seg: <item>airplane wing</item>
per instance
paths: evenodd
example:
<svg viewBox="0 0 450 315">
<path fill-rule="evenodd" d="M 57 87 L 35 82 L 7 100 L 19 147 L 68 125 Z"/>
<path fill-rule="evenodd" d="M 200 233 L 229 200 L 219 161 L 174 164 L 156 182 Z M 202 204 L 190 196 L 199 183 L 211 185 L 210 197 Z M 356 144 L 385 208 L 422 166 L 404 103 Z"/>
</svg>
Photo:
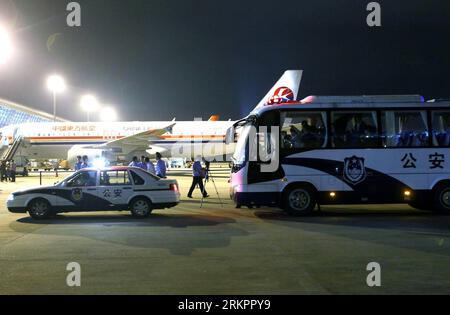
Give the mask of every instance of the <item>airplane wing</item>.
<svg viewBox="0 0 450 315">
<path fill-rule="evenodd" d="M 147 148 L 152 140 L 160 139 L 162 135 L 170 131 L 175 124 L 172 124 L 165 127 L 154 129 L 149 130 L 129 136 L 122 138 L 110 141 L 96 147 L 100 148 L 126 147 L 142 147 Z"/>
</svg>

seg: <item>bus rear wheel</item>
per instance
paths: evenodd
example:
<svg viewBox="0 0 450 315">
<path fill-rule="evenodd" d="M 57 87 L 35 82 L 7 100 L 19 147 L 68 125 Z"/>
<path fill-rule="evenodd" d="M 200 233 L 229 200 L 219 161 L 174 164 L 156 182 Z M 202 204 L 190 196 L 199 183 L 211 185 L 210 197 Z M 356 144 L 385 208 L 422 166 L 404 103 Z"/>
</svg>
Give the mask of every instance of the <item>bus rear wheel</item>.
<svg viewBox="0 0 450 315">
<path fill-rule="evenodd" d="M 450 214 L 450 183 L 445 183 L 441 184 L 437 187 L 436 188 L 434 192 L 433 204 L 436 211 L 441 213 Z"/>
<path fill-rule="evenodd" d="M 316 205 L 316 199 L 315 192 L 311 188 L 304 186 L 296 186 L 288 189 L 283 195 L 283 207 L 286 212 L 291 215 L 298 216 L 304 216 L 308 215 L 312 213 Z"/>
</svg>

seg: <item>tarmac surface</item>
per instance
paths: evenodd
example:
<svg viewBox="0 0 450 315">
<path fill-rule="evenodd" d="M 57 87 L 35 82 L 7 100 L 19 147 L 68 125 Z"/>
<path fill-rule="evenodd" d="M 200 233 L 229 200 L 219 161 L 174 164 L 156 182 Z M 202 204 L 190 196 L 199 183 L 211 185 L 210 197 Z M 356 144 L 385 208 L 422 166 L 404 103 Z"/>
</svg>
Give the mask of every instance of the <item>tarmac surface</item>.
<svg viewBox="0 0 450 315">
<path fill-rule="evenodd" d="M 39 177 L 18 178 L 16 183 L 0 183 L 0 294 L 382 294 L 400 293 L 405 294 L 450 294 L 450 217 L 415 210 L 405 205 L 349 206 L 335 206 L 323 207 L 321 212 L 306 218 L 289 217 L 279 209 L 264 208 L 253 210 L 235 209 L 228 195 L 228 169 L 214 169 L 213 173 L 223 207 L 211 182 L 206 185 L 211 197 L 201 209 L 198 189 L 193 200 L 185 198 L 191 179 L 189 170 L 172 171 L 168 176 L 178 179 L 183 196 L 182 204 L 173 209 L 155 211 L 150 218 L 143 220 L 134 219 L 128 212 L 107 212 L 60 214 L 54 220 L 34 221 L 25 214 L 12 214 L 7 211 L 5 203 L 9 193 L 20 188 L 39 186 Z M 366 268 L 370 262 L 377 262 L 381 267 L 381 287 L 369 287 L 365 281 L 369 273 Z M 81 265 L 81 287 L 69 287 L 65 281 L 69 273 L 66 268 L 71 261 Z M 61 174 L 58 179 L 51 175 L 44 175 L 43 184 L 49 185 L 69 174 Z"/>
</svg>

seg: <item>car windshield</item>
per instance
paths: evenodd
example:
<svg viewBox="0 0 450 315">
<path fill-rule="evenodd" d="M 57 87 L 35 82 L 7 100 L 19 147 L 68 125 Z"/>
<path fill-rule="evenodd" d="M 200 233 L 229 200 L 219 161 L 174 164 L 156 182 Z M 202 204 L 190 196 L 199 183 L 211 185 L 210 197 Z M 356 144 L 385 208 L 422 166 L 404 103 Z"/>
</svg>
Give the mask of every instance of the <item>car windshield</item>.
<svg viewBox="0 0 450 315">
<path fill-rule="evenodd" d="M 81 172 L 75 173 L 75 174 L 64 181 L 66 187 L 80 187 L 95 186 L 96 184 L 97 171 L 83 171 Z"/>
<path fill-rule="evenodd" d="M 56 186 L 62 186 L 66 185 L 68 181 L 69 181 L 76 176 L 77 176 L 78 172 L 76 173 L 74 173 L 70 175 L 61 181 L 56 183 Z"/>
</svg>

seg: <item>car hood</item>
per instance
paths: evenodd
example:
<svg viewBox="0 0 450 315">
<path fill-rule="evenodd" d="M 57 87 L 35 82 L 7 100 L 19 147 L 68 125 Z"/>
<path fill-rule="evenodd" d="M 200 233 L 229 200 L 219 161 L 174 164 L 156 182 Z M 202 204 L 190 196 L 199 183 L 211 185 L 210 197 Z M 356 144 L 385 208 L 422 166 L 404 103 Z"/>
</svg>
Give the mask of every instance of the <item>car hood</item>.
<svg viewBox="0 0 450 315">
<path fill-rule="evenodd" d="M 12 193 L 13 195 L 29 193 L 34 193 L 34 192 L 38 193 L 39 191 L 51 189 L 55 188 L 55 186 L 34 186 L 36 187 L 32 187 L 15 191 Z"/>
</svg>

